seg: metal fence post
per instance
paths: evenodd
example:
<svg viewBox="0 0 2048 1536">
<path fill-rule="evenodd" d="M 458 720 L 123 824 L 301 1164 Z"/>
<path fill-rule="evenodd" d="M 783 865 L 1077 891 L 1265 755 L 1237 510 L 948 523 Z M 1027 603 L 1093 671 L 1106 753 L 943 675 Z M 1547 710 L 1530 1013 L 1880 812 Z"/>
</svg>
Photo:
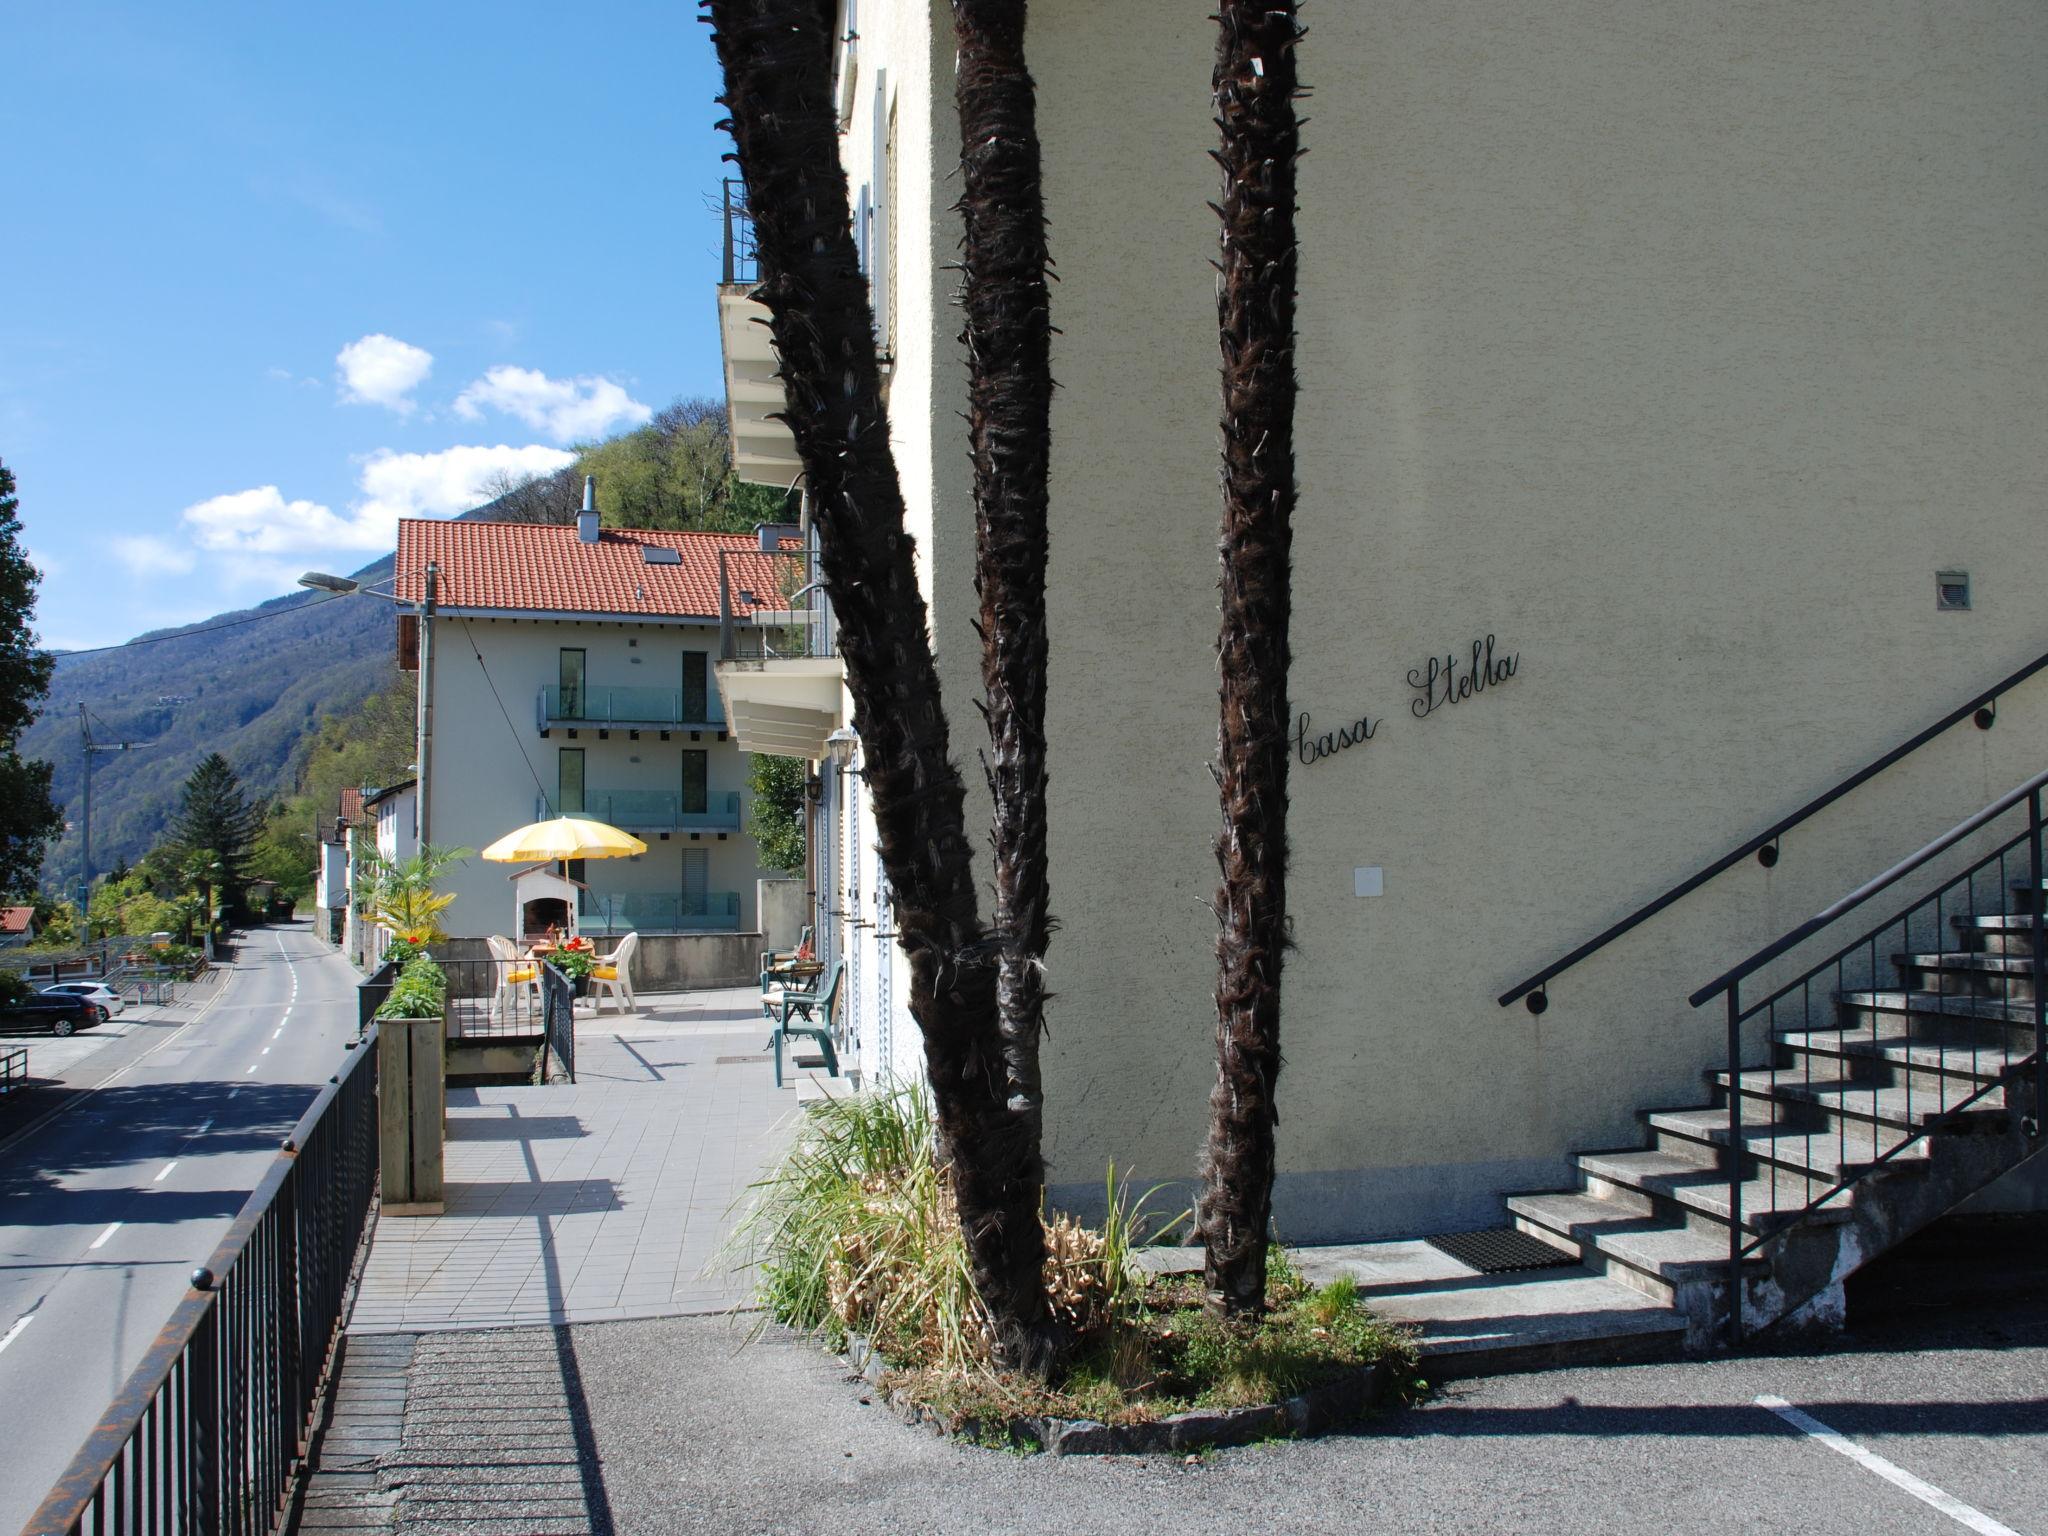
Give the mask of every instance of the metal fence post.
<svg viewBox="0 0 2048 1536">
<path fill-rule="evenodd" d="M 2044 892 L 2042 794 L 2038 787 L 2029 794 L 2029 854 L 2031 954 L 2029 967 L 2032 975 L 2035 1077 L 2032 1122 L 2026 1129 L 2037 1138 L 2048 1125 L 2048 986 L 2044 986 L 2044 973 L 2048 973 L 2048 955 L 2044 955 Z"/>
<path fill-rule="evenodd" d="M 1739 1344 L 1743 1338 L 1742 1247 L 1742 1181 L 1743 1171 L 1741 1065 L 1741 1038 L 1740 981 L 1727 989 L 1728 1131 L 1729 1186 L 1728 1191 L 1729 1223 L 1728 1295 L 1729 1344 Z"/>
</svg>

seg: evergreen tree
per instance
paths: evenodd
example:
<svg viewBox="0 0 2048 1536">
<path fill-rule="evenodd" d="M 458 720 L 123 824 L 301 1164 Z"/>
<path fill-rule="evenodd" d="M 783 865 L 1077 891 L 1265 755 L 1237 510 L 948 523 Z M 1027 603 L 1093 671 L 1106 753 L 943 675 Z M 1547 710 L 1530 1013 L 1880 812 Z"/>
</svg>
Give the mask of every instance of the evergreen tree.
<svg viewBox="0 0 2048 1536">
<path fill-rule="evenodd" d="M 19 738 L 38 714 L 38 705 L 48 692 L 54 659 L 37 646 L 32 625 L 36 589 L 41 578 L 21 547 L 14 477 L 0 462 L 0 892 L 29 892 L 37 884 L 44 847 L 63 830 L 63 818 L 51 799 L 51 764 L 23 759 L 18 752 Z"/>
<path fill-rule="evenodd" d="M 251 806 L 234 770 L 218 752 L 202 761 L 185 783 L 171 841 L 185 878 L 198 888 L 210 914 L 212 896 L 218 888 L 223 908 L 238 906 L 249 875 L 249 861 L 262 820 L 262 809 Z"/>
</svg>

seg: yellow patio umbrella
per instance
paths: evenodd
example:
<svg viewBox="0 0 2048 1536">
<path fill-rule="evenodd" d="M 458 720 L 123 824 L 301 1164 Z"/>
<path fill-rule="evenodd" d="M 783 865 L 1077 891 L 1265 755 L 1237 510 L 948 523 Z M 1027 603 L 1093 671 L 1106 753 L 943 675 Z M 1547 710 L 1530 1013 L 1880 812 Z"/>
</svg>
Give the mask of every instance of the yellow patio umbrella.
<svg viewBox="0 0 2048 1536">
<path fill-rule="evenodd" d="M 482 850 L 482 859 L 499 862 L 534 862 L 623 857 L 645 853 L 648 845 L 630 834 L 603 822 L 575 817 L 560 817 L 528 825 L 496 840 Z"/>
</svg>

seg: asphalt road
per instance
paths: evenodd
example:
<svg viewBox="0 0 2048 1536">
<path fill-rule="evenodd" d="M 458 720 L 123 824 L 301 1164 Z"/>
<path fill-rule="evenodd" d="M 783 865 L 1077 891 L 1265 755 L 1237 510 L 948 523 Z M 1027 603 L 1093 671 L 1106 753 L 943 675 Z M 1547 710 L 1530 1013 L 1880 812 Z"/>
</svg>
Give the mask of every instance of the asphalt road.
<svg viewBox="0 0 2048 1536">
<path fill-rule="evenodd" d="M 18 1529 L 82 1443 L 181 1297 L 192 1269 L 207 1258 L 273 1157 L 283 1137 L 335 1069 L 356 1026 L 355 971 L 300 924 L 252 930 L 241 937 L 230 975 L 192 1020 L 175 1028 L 137 1032 L 91 1060 L 107 1066 L 108 1076 L 0 1144 L 0 1466 L 0 1532 Z"/>
</svg>

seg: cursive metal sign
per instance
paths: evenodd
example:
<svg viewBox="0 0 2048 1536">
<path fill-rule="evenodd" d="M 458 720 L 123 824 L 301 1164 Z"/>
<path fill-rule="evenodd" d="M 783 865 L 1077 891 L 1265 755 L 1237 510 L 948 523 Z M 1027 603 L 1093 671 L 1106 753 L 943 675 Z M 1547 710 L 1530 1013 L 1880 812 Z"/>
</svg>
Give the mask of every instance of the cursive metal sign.
<svg viewBox="0 0 2048 1536">
<path fill-rule="evenodd" d="M 1444 706 L 1463 702 L 1514 677 L 1519 667 L 1519 652 L 1495 659 L 1496 636 L 1489 634 L 1472 644 L 1469 664 L 1463 664 L 1450 652 L 1440 658 L 1432 656 L 1424 667 L 1409 670 L 1407 683 L 1418 695 L 1409 702 L 1412 714 L 1422 719 Z"/>
<path fill-rule="evenodd" d="M 1304 765 L 1312 765 L 1341 751 L 1364 743 L 1374 737 L 1380 722 L 1363 715 L 1350 724 L 1315 736 L 1311 736 L 1311 715 L 1305 711 L 1300 714 L 1292 739 L 1299 761 Z"/>
</svg>

